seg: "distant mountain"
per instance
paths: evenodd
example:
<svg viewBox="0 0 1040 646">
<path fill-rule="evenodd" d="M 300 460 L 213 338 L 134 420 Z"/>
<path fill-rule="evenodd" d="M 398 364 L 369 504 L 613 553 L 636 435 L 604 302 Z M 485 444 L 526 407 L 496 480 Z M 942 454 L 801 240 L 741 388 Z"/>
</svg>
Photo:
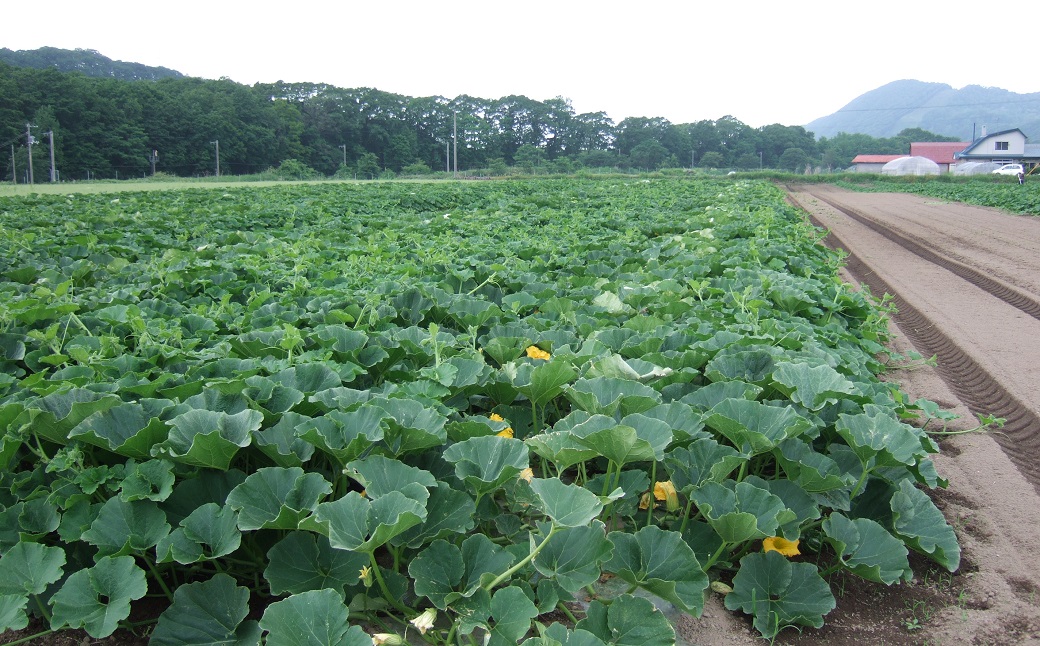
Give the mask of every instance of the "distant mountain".
<svg viewBox="0 0 1040 646">
<path fill-rule="evenodd" d="M 1040 142 L 1040 93 L 1020 94 L 998 88 L 970 85 L 958 90 L 946 84 L 906 80 L 900 80 L 889 83 L 858 97 L 833 114 L 815 120 L 804 126 L 818 137 L 832 137 L 840 132 L 865 134 L 885 138 L 894 136 L 906 128 L 918 128 L 967 141 L 980 134 L 984 126 L 990 133 L 1019 127 L 1033 142 Z"/>
<path fill-rule="evenodd" d="M 156 80 L 162 78 L 180 78 L 184 75 L 174 70 L 162 67 L 151 67 L 138 63 L 114 61 L 94 50 L 78 49 L 72 50 L 49 47 L 44 47 L 34 50 L 13 50 L 6 48 L 0 48 L 0 61 L 16 67 L 27 67 L 39 69 L 55 69 L 65 72 L 77 71 L 91 77 L 106 77 L 129 81 L 144 80 Z"/>
</svg>

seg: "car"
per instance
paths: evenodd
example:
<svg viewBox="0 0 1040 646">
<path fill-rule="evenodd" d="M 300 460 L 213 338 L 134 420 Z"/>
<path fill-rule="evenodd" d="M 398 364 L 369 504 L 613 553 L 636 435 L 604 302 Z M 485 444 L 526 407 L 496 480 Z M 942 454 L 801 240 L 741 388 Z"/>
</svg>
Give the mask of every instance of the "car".
<svg viewBox="0 0 1040 646">
<path fill-rule="evenodd" d="M 1006 164 L 991 172 L 992 174 L 1009 175 L 1017 175 L 1023 173 L 1025 168 L 1020 164 Z"/>
</svg>

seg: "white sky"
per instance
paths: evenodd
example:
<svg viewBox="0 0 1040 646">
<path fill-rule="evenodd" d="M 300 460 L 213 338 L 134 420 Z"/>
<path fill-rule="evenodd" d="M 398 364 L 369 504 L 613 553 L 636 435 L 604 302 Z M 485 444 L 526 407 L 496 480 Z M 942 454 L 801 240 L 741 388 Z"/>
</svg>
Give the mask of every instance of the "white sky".
<svg viewBox="0 0 1040 646">
<path fill-rule="evenodd" d="M 4 2 L 0 46 L 16 50 L 49 47 L 94 49 L 112 59 L 168 67 L 191 76 L 231 79 L 248 85 L 279 80 L 321 82 L 345 88 L 370 87 L 414 97 L 438 95 L 450 98 L 463 94 L 492 99 L 515 94 L 542 101 L 559 95 L 571 100 L 576 113 L 603 111 L 617 123 L 629 116 L 663 117 L 676 124 L 731 115 L 753 127 L 770 124 L 799 125 L 832 113 L 860 95 L 892 81 L 909 78 L 960 87 L 975 84 L 1024 93 L 1040 91 L 1040 80 L 1000 42 L 971 55 L 960 55 L 965 42 L 993 35 L 980 4 L 968 10 L 950 0 L 872 0 L 863 4 L 826 0 L 760 1 L 643 0 L 638 2 L 570 0 L 519 0 L 509 2 L 386 0 L 295 1 L 180 0 L 176 2 L 49 0 L 45 3 Z M 1008 9 L 1023 21 L 1029 2 Z"/>
</svg>

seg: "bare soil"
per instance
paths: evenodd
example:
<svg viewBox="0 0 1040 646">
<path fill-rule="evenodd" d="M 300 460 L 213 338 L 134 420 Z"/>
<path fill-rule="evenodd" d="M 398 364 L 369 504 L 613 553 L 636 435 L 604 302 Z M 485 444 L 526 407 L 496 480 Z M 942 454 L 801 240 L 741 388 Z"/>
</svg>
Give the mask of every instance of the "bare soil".
<svg viewBox="0 0 1040 646">
<path fill-rule="evenodd" d="M 952 574 L 920 558 L 911 561 L 916 576 L 912 583 L 888 587 L 846 577 L 831 580 L 839 604 L 822 629 L 780 633 L 775 643 L 802 646 L 861 644 L 941 644 L 1002 645 L 1040 644 L 1040 495 L 1040 219 L 905 194 L 856 193 L 831 186 L 789 186 L 789 199 L 830 232 L 825 244 L 848 251 L 849 282 L 867 286 L 875 297 L 890 293 L 898 310 L 892 317 L 893 350 L 938 357 L 935 368 L 920 363 L 887 374 L 913 398 L 925 397 L 962 416 L 947 426 L 951 430 L 977 427 L 977 415 L 994 415 L 1008 419 L 1003 430 L 949 436 L 941 441 L 942 452 L 935 460 L 940 474 L 951 482 L 949 488 L 931 493 L 958 536 L 963 550 L 961 568 Z M 717 597 L 712 599 L 702 619 L 679 622 L 685 643 L 730 646 L 757 643 L 748 621 L 725 611 Z"/>
<path fill-rule="evenodd" d="M 793 646 L 890 645 L 1027 645 L 1040 643 L 1040 441 L 1040 219 L 903 194 L 854 193 L 829 186 L 790 186 L 789 198 L 830 234 L 825 243 L 848 252 L 848 281 L 868 287 L 873 295 L 892 294 L 898 310 L 892 317 L 893 350 L 938 356 L 936 368 L 920 363 L 888 373 L 912 398 L 925 397 L 962 416 L 946 426 L 949 430 L 976 428 L 978 415 L 992 414 L 1008 420 L 1003 430 L 952 436 L 941 441 L 942 453 L 935 458 L 938 470 L 951 486 L 932 495 L 957 533 L 963 550 L 961 568 L 952 574 L 922 558 L 912 559 L 914 582 L 888 587 L 841 575 L 830 580 L 839 602 L 821 630 L 784 631 L 773 643 Z M 681 616 L 677 624 L 680 643 L 725 646 L 762 644 L 746 618 L 725 610 L 720 597 L 712 594 L 700 619 Z M 146 640 L 120 631 L 105 640 L 93 640 L 80 631 L 68 631 L 33 642 L 38 644 L 136 646 Z"/>
</svg>

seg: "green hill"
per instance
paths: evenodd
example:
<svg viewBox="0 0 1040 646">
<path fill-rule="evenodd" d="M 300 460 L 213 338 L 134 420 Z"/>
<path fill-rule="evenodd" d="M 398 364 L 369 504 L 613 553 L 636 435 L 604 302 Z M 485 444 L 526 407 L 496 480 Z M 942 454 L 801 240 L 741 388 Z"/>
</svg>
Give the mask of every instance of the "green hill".
<svg viewBox="0 0 1040 646">
<path fill-rule="evenodd" d="M 77 71 L 91 77 L 105 77 L 131 81 L 142 80 L 155 80 L 163 78 L 180 78 L 184 75 L 174 70 L 162 67 L 153 67 L 134 62 L 115 61 L 94 50 L 78 49 L 72 50 L 49 47 L 44 47 L 34 50 L 13 50 L 6 48 L 0 48 L 0 61 L 16 67 L 26 67 L 38 69 L 54 69 L 64 72 Z"/>
<path fill-rule="evenodd" d="M 1020 94 L 999 88 L 971 85 L 956 90 L 951 85 L 899 79 L 860 96 L 833 114 L 816 119 L 805 126 L 818 137 L 832 137 L 840 132 L 865 134 L 875 137 L 891 137 L 908 128 L 918 128 L 968 141 L 985 126 L 990 133 L 1017 127 L 1034 140 L 1040 140 L 1040 93 Z"/>
</svg>

